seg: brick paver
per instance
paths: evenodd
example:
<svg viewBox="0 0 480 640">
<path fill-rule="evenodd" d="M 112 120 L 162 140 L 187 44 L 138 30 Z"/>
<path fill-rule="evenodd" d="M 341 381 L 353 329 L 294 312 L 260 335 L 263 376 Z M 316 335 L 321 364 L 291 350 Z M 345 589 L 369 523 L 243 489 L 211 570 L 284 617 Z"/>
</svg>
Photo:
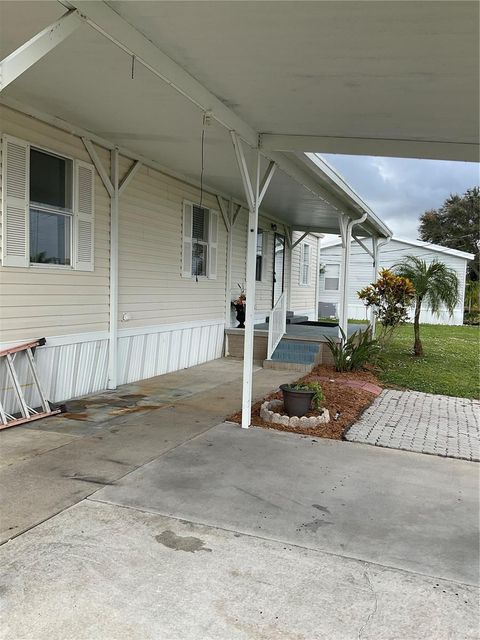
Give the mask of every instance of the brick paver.
<svg viewBox="0 0 480 640">
<path fill-rule="evenodd" d="M 475 400 L 410 391 L 384 390 L 364 413 L 360 420 L 349 429 L 345 436 L 347 440 L 392 448 L 476 461 L 480 460 L 480 403 Z"/>
</svg>

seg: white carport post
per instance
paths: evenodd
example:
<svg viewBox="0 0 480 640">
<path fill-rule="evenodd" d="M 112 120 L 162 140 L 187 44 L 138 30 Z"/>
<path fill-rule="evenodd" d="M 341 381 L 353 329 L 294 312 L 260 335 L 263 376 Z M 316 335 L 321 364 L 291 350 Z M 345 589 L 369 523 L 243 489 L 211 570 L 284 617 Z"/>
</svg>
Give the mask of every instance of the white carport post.
<svg viewBox="0 0 480 640">
<path fill-rule="evenodd" d="M 366 211 L 358 220 L 353 220 L 346 215 L 342 213 L 339 221 L 342 241 L 342 261 L 340 287 L 340 301 L 339 324 L 339 337 L 341 337 L 340 328 L 348 337 L 348 289 L 350 262 L 352 239 L 352 231 L 353 227 L 365 221 L 367 217 Z"/>
<path fill-rule="evenodd" d="M 260 154 L 257 148 L 256 157 L 256 163 L 255 180 L 253 186 L 249 173 L 241 141 L 233 130 L 231 136 L 249 210 L 247 245 L 246 285 L 246 304 L 244 338 L 243 386 L 242 391 L 242 428 L 249 428 L 251 421 L 251 410 L 253 370 L 255 297 L 256 243 L 258 227 L 258 214 L 260 205 L 264 197 L 275 170 L 275 162 L 270 162 L 264 177 L 260 183 Z"/>
<path fill-rule="evenodd" d="M 110 153 L 110 177 L 90 139 L 83 137 L 82 141 L 110 197 L 110 243 L 109 247 L 110 253 L 109 288 L 109 329 L 107 389 L 117 389 L 118 383 L 118 295 L 119 283 L 118 264 L 119 228 L 119 198 L 141 167 L 141 162 L 137 160 L 131 166 L 121 181 L 119 177 L 119 148 L 114 146 Z"/>
</svg>

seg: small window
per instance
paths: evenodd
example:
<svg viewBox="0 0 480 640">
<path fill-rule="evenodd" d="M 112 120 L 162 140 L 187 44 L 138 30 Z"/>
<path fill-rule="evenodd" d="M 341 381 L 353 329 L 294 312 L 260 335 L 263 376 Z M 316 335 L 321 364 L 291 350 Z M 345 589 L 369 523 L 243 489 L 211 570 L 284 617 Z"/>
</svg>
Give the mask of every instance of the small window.
<svg viewBox="0 0 480 640">
<path fill-rule="evenodd" d="M 262 229 L 258 229 L 257 233 L 256 254 L 256 281 L 262 281 L 263 271 L 263 253 L 264 233 Z"/>
<path fill-rule="evenodd" d="M 310 245 L 305 243 L 301 245 L 300 268 L 300 284 L 305 286 L 309 285 L 310 281 Z"/>
<path fill-rule="evenodd" d="M 30 152 L 30 204 L 29 208 L 30 224 L 30 262 L 36 264 L 71 265 L 72 225 L 73 208 L 72 193 L 73 162 L 68 159 L 32 148 Z"/>
<path fill-rule="evenodd" d="M 339 282 L 340 264 L 328 264 L 325 266 L 324 277 L 324 290 L 329 291 L 338 291 L 339 287 Z"/>
<path fill-rule="evenodd" d="M 207 276 L 208 260 L 208 240 L 209 210 L 193 204 L 192 233 L 192 275 L 197 276 Z"/>
</svg>

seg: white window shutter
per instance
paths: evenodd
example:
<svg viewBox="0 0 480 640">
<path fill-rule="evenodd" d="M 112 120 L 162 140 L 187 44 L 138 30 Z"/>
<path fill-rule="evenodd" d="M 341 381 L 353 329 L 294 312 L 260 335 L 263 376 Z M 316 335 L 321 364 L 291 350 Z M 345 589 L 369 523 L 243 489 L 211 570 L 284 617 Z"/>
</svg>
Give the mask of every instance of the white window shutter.
<svg viewBox="0 0 480 640">
<path fill-rule="evenodd" d="M 74 179 L 75 189 L 75 231 L 74 235 L 75 249 L 75 269 L 85 271 L 94 271 L 94 208 L 95 170 L 94 166 L 79 160 L 75 160 L 75 175 Z"/>
<path fill-rule="evenodd" d="M 3 137 L 2 174 L 2 262 L 4 266 L 29 267 L 29 144 L 25 141 L 7 136 Z"/>
<path fill-rule="evenodd" d="M 192 204 L 184 202 L 183 207 L 183 220 L 182 235 L 183 239 L 182 246 L 182 277 L 188 278 L 192 278 L 192 239 L 193 217 L 193 208 Z"/>
<path fill-rule="evenodd" d="M 217 265 L 218 243 L 218 229 L 219 213 L 213 210 L 210 210 L 209 215 L 209 229 L 208 266 L 208 277 L 211 279 L 216 279 L 217 275 Z"/>
</svg>

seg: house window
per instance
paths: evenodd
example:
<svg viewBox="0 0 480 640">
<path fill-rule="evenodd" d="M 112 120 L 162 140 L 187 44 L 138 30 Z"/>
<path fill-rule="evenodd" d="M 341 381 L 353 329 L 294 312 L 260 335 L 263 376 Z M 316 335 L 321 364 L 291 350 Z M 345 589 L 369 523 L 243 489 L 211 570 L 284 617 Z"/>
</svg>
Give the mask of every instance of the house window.
<svg viewBox="0 0 480 640">
<path fill-rule="evenodd" d="M 339 287 L 339 283 L 340 265 L 338 264 L 325 264 L 324 279 L 324 290 L 329 291 L 338 291 Z"/>
<path fill-rule="evenodd" d="M 216 280 L 217 274 L 218 232 L 218 225 L 219 215 L 217 211 L 201 207 L 190 202 L 184 201 L 183 206 L 183 217 L 182 234 L 183 238 L 181 264 L 182 262 L 182 278 L 205 277 Z"/>
<path fill-rule="evenodd" d="M 30 262 L 36 264 L 72 265 L 72 227 L 73 207 L 72 196 L 73 164 L 71 160 L 39 150 L 30 148 L 29 220 Z"/>
<path fill-rule="evenodd" d="M 257 233 L 256 254 L 256 281 L 262 281 L 263 267 L 263 253 L 264 233 L 262 229 L 258 229 Z"/>
<path fill-rule="evenodd" d="M 300 284 L 307 287 L 310 283 L 310 245 L 305 243 L 301 245 L 300 268 Z"/>
<path fill-rule="evenodd" d="M 95 166 L 78 159 L 72 159 L 35 147 L 28 142 L 8 135 L 2 135 L 2 218 L 1 253 L 2 265 L 10 267 L 25 267 L 43 265 L 72 268 L 82 271 L 94 271 Z"/>
<path fill-rule="evenodd" d="M 207 276 L 208 252 L 208 224 L 209 210 L 193 204 L 192 231 L 192 275 L 197 276 Z"/>
</svg>

